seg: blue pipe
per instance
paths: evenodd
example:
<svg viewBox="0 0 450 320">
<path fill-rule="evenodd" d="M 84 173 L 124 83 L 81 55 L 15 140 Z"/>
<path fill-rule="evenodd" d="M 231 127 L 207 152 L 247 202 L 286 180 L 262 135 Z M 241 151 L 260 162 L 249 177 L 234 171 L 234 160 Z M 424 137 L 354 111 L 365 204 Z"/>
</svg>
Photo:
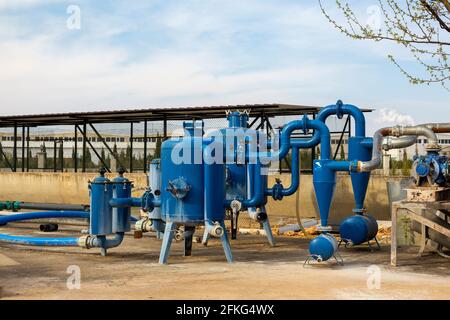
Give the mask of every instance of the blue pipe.
<svg viewBox="0 0 450 320">
<path fill-rule="evenodd" d="M 0 217 L 0 224 L 6 224 L 9 222 L 29 220 L 37 219 L 54 218 L 84 218 L 89 219 L 89 212 L 79 211 L 50 211 L 48 212 L 37 212 L 25 213 L 3 216 Z"/>
<path fill-rule="evenodd" d="M 331 170 L 336 171 L 340 171 L 347 172 L 351 171 L 351 168 L 353 168 L 350 161 L 342 161 L 330 160 L 330 161 L 323 163 Z"/>
<path fill-rule="evenodd" d="M 38 246 L 78 246 L 78 238 L 37 238 L 31 237 L 0 234 L 0 241 L 15 244 Z M 56 211 L 50 212 L 37 212 L 17 214 L 0 217 L 0 224 L 5 224 L 9 222 L 49 218 L 89 218 L 89 213 L 81 211 L 75 212 Z"/>
<path fill-rule="evenodd" d="M 114 235 L 114 237 L 110 238 L 109 239 L 102 235 L 96 236 L 93 240 L 91 244 L 93 247 L 97 247 L 105 249 L 107 249 L 119 246 L 122 242 L 124 238 L 124 232 L 119 232 Z"/>
<path fill-rule="evenodd" d="M 292 149 L 291 174 L 291 184 L 288 188 L 284 189 L 281 190 L 282 197 L 283 196 L 289 196 L 295 193 L 299 187 L 300 181 L 299 149 L 298 148 L 294 148 Z M 265 192 L 266 195 L 273 195 L 274 191 L 274 188 L 267 188 Z"/>
<path fill-rule="evenodd" d="M 15 244 L 35 246 L 78 246 L 78 242 L 79 238 L 39 238 L 20 236 L 16 236 L 10 235 L 0 234 L 0 242 L 5 242 Z"/>
<path fill-rule="evenodd" d="M 119 208 L 134 207 L 141 207 L 142 205 L 142 198 L 135 198 L 131 197 L 133 198 L 112 198 L 109 202 L 109 204 L 113 207 Z"/>
<path fill-rule="evenodd" d="M 332 115 L 336 115 L 341 119 L 343 114 L 347 114 L 351 115 L 354 119 L 355 123 L 355 136 L 365 137 L 366 133 L 365 122 L 365 118 L 362 111 L 358 107 L 349 104 L 345 104 L 339 99 L 335 105 L 330 105 L 321 109 L 316 118 L 324 123 L 325 123 L 328 117 Z"/>
<path fill-rule="evenodd" d="M 265 158 L 268 160 L 277 160 L 285 158 L 291 148 L 310 148 L 316 146 L 320 141 L 322 149 L 322 157 L 329 159 L 331 155 L 330 133 L 328 128 L 323 122 L 316 120 L 309 120 L 306 116 L 301 120 L 295 120 L 290 122 L 285 126 L 283 128 L 281 132 L 279 146 L 280 147 L 278 151 L 250 153 L 249 158 L 252 159 Z M 316 130 L 314 136 L 310 139 L 306 140 L 302 139 L 291 139 L 292 133 L 297 130 L 306 130 L 308 129 L 312 129 Z"/>
</svg>

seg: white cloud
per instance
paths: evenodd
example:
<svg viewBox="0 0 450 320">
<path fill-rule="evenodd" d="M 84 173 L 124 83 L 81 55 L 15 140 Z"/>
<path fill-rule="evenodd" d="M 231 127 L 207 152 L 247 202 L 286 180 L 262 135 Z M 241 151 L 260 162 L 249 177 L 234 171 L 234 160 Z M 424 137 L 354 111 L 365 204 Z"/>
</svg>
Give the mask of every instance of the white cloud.
<svg viewBox="0 0 450 320">
<path fill-rule="evenodd" d="M 400 125 L 414 125 L 415 123 L 414 118 L 411 116 L 406 114 L 402 114 L 398 112 L 394 109 L 383 108 L 379 110 L 379 114 L 380 114 L 379 118 L 375 120 L 378 123 L 385 123 Z"/>
</svg>

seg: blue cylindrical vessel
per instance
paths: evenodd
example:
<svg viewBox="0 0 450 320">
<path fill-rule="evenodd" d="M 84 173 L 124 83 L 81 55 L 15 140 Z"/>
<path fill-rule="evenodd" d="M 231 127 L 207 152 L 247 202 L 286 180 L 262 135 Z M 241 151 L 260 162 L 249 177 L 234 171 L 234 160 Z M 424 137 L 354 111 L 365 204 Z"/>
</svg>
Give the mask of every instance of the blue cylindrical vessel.
<svg viewBox="0 0 450 320">
<path fill-rule="evenodd" d="M 112 230 L 113 233 L 122 232 L 127 232 L 131 230 L 130 220 L 131 214 L 131 207 L 114 207 L 112 210 L 112 221 L 113 225 Z M 132 182 L 126 178 L 121 175 L 113 179 L 113 198 L 131 198 Z"/>
<path fill-rule="evenodd" d="M 176 138 L 167 140 L 162 144 L 161 155 L 161 211 L 163 216 L 167 222 L 173 222 L 185 224 L 200 224 L 204 222 L 205 216 L 205 202 L 207 205 L 206 209 L 211 219 L 223 220 L 224 216 L 224 210 L 223 206 L 225 197 L 224 191 L 225 179 L 224 165 L 222 163 L 216 164 L 208 164 L 203 161 L 203 150 L 213 141 L 210 139 L 203 139 L 201 134 L 194 136 L 194 130 L 193 125 L 185 122 L 185 135 L 182 139 Z M 205 179 L 205 167 L 208 167 L 208 180 Z M 205 199 L 205 189 L 207 193 L 208 199 Z M 209 182 L 205 186 L 205 180 Z"/>
<path fill-rule="evenodd" d="M 336 252 L 338 248 L 338 244 L 336 238 L 330 234 L 325 233 L 320 235 L 314 239 L 310 242 L 309 251 L 311 256 L 316 260 L 320 262 L 322 261 L 326 261 L 332 257 L 333 257 Z"/>
<path fill-rule="evenodd" d="M 245 199 L 247 193 L 246 172 L 246 165 L 228 164 L 226 171 L 226 199 L 228 200 L 241 199 L 239 200 Z"/>
<path fill-rule="evenodd" d="M 362 213 L 364 208 L 364 202 L 366 195 L 367 190 L 370 177 L 370 172 L 350 172 L 354 196 L 355 202 L 355 207 L 354 211 L 358 213 Z M 371 149 L 366 147 L 362 144 L 363 140 L 368 139 L 364 137 L 350 137 L 348 149 L 349 151 L 348 155 L 349 161 L 369 161 L 371 158 Z"/>
<path fill-rule="evenodd" d="M 153 159 L 150 164 L 149 169 L 149 186 L 154 196 L 156 201 L 159 201 L 161 196 L 161 163 L 160 159 Z M 148 213 L 149 218 L 154 219 L 161 219 L 161 207 L 155 207 L 152 211 Z"/>
<path fill-rule="evenodd" d="M 224 220 L 225 210 L 224 206 L 225 192 L 225 165 L 220 163 L 216 164 L 205 164 L 204 171 L 204 217 L 206 221 L 213 222 L 219 222 Z"/>
<path fill-rule="evenodd" d="M 90 191 L 90 206 L 91 210 L 90 215 L 90 234 L 95 235 L 107 235 L 112 233 L 112 208 L 109 203 L 112 198 L 113 192 L 113 185 L 110 180 L 105 177 L 102 171 L 101 175 L 94 179 L 89 185 Z"/>
<path fill-rule="evenodd" d="M 320 216 L 322 226 L 327 226 L 330 209 L 334 194 L 336 182 L 336 175 L 334 171 L 327 167 L 327 163 L 331 162 L 333 160 L 315 160 L 313 163 L 313 183 Z"/>
<path fill-rule="evenodd" d="M 378 231 L 378 224 L 375 218 L 369 215 L 353 215 L 343 220 L 340 225 L 340 235 L 342 240 L 346 242 L 354 245 L 358 245 L 362 243 L 366 242 L 372 239 L 377 235 Z"/>
</svg>

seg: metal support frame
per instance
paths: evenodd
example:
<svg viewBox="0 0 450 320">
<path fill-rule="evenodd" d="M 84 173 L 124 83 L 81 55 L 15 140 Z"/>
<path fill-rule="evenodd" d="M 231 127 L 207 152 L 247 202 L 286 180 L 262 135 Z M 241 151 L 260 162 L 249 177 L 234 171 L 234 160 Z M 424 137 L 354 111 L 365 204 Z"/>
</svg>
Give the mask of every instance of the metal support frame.
<svg viewBox="0 0 450 320">
<path fill-rule="evenodd" d="M 350 123 L 350 115 L 348 115 L 343 129 L 340 136 L 339 142 L 336 148 L 333 158 L 335 160 L 339 151 L 340 147 L 341 147 L 345 132 L 347 128 L 347 127 Z"/>
<path fill-rule="evenodd" d="M 163 122 L 163 141 L 167 140 L 167 117 L 168 116 L 164 115 Z"/>
<path fill-rule="evenodd" d="M 80 132 L 83 136 L 83 141 L 82 162 L 82 171 L 83 173 L 86 172 L 87 158 L 86 160 L 87 144 L 87 136 L 86 138 L 87 123 L 85 120 L 83 126 L 83 132 L 77 124 L 76 127 Z"/>
<path fill-rule="evenodd" d="M 77 173 L 78 171 L 78 133 L 77 126 L 75 126 L 74 135 L 74 160 L 73 158 L 74 164 L 74 172 Z"/>
<path fill-rule="evenodd" d="M 18 138 L 17 127 L 17 122 L 14 122 L 14 133 L 13 140 L 14 138 L 13 145 L 13 172 L 17 172 L 17 142 Z"/>
<path fill-rule="evenodd" d="M 146 119 L 144 122 L 144 150 L 143 163 L 144 161 L 143 168 L 143 172 L 146 173 L 147 173 L 147 155 L 148 131 L 148 124 Z"/>
<path fill-rule="evenodd" d="M 26 140 L 26 154 L 27 152 L 26 161 L 26 171 L 29 172 L 30 168 L 30 158 L 31 154 L 30 147 L 30 127 L 27 127 Z"/>
<path fill-rule="evenodd" d="M 94 132 L 99 139 L 101 141 L 108 151 L 117 162 L 119 165 L 125 168 L 122 163 L 121 163 L 119 158 L 113 151 L 107 143 L 103 137 L 99 132 L 94 126 L 91 122 L 88 123 L 90 127 Z M 105 160 L 106 162 L 106 159 L 102 159 Z"/>
<path fill-rule="evenodd" d="M 25 130 L 25 126 L 22 126 L 21 143 L 21 166 L 22 172 L 25 172 L 25 142 L 26 138 L 25 136 L 26 132 Z"/>
<path fill-rule="evenodd" d="M 6 154 L 3 149 L 3 147 L 0 141 L 1 151 L 2 155 L 11 171 L 14 171 L 13 165 L 12 164 L 8 159 Z"/>
<path fill-rule="evenodd" d="M 132 121 L 130 124 L 130 151 L 129 168 L 131 174 L 133 171 L 133 152 L 134 128 L 134 124 Z"/>
<path fill-rule="evenodd" d="M 427 229 L 430 228 L 450 238 L 450 230 L 440 225 L 433 221 L 426 218 L 423 214 L 424 211 L 430 210 L 434 212 L 439 210 L 444 211 L 450 209 L 450 202 L 438 202 L 430 204 L 428 203 L 410 203 L 402 201 L 392 203 L 391 218 L 392 218 L 391 235 L 391 255 L 390 260 L 392 266 L 398 266 L 398 262 L 397 247 L 398 249 L 397 234 L 398 225 L 397 221 L 399 212 L 405 212 L 411 219 L 416 221 L 422 225 L 421 244 L 419 251 L 419 256 L 424 253 L 427 237 Z"/>
<path fill-rule="evenodd" d="M 102 163 L 108 173 L 112 173 L 109 167 L 106 162 L 97 151 L 90 141 L 87 138 L 86 131 L 82 131 L 82 129 L 77 125 L 76 127 L 80 132 L 83 136 L 83 172 L 86 172 L 86 152 L 87 146 L 85 146 L 86 142 L 90 147 L 97 157 Z M 86 122 L 84 125 L 84 129 L 86 129 Z"/>
</svg>

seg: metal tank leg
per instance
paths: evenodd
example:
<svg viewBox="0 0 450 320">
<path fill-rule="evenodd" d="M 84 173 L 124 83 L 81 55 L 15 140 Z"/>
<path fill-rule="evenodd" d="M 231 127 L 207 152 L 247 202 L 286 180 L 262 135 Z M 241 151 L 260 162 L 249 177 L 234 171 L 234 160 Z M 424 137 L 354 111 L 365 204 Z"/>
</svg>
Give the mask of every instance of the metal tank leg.
<svg viewBox="0 0 450 320">
<path fill-rule="evenodd" d="M 268 217 L 263 223 L 263 227 L 266 233 L 267 238 L 270 245 L 273 247 L 276 245 L 273 235 L 269 220 Z"/>
<path fill-rule="evenodd" d="M 202 244 L 205 246 L 209 245 L 208 244 L 209 238 L 210 240 L 210 235 L 205 226 L 205 229 L 202 240 Z"/>
<path fill-rule="evenodd" d="M 236 240 L 237 239 L 238 221 L 239 216 L 239 212 L 237 212 L 231 214 L 231 238 L 232 240 Z"/>
<path fill-rule="evenodd" d="M 177 228 L 176 224 L 172 222 L 167 222 L 166 225 L 162 243 L 159 260 L 159 264 L 167 264 L 168 257 L 170 252 L 170 249 L 174 235 L 175 232 Z"/>
<path fill-rule="evenodd" d="M 158 232 L 157 230 L 156 235 L 157 240 L 161 240 L 163 237 L 164 233 L 159 231 Z"/>
<path fill-rule="evenodd" d="M 221 240 L 225 255 L 228 262 L 228 263 L 232 263 L 233 261 L 233 260 L 230 243 L 228 237 L 225 224 L 223 220 L 220 224 L 224 230 L 224 232 L 222 236 L 221 235 Z"/>
<path fill-rule="evenodd" d="M 191 256 L 192 252 L 192 250 L 193 236 L 195 231 L 195 227 L 191 226 L 185 226 L 184 237 L 184 256 Z"/>
</svg>

